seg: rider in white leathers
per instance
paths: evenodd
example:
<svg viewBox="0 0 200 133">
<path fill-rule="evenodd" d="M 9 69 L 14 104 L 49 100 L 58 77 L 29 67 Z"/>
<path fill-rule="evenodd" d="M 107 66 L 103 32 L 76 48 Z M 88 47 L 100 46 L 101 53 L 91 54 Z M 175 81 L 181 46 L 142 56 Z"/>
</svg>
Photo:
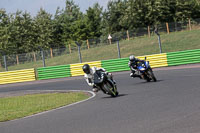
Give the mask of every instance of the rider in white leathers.
<svg viewBox="0 0 200 133">
<path fill-rule="evenodd" d="M 102 71 L 106 73 L 104 74 L 107 74 L 107 77 L 111 79 L 114 83 L 115 84 L 116 84 L 114 80 L 113 81 L 113 77 L 111 73 L 106 72 L 106 70 L 103 68 L 92 67 L 90 68 L 91 67 L 87 64 L 84 64 L 82 68 L 85 74 L 84 77 L 85 78 L 87 83 L 88 83 L 88 85 L 93 87 L 93 92 L 99 92 L 97 91 L 101 89 L 100 88 L 94 84 L 94 73 L 97 71 Z"/>
</svg>

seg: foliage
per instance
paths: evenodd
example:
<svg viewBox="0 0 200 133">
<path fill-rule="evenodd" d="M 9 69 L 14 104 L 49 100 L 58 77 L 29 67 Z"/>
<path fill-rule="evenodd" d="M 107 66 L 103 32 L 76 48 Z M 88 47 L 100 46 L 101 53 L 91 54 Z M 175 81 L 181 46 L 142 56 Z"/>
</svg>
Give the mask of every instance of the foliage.
<svg viewBox="0 0 200 133">
<path fill-rule="evenodd" d="M 34 30 L 36 41 L 35 48 L 39 47 L 40 48 L 49 48 L 51 45 L 53 37 L 53 25 L 51 19 L 51 14 L 47 13 L 44 9 L 41 8 L 34 20 Z"/>
<path fill-rule="evenodd" d="M 172 32 L 169 34 L 161 34 L 162 50 L 164 53 L 169 52 L 181 51 L 185 50 L 196 49 L 200 49 L 200 37 L 199 39 L 200 30 L 194 30 L 190 31 Z M 136 56 L 155 54 L 157 54 L 161 51 L 159 51 L 158 39 L 156 35 L 153 35 L 149 38 L 148 36 L 138 37 L 131 37 L 130 40 L 121 40 L 119 43 L 122 58 L 128 57 L 129 55 L 133 54 Z M 114 59 L 118 58 L 117 43 L 116 41 L 115 43 L 114 43 L 110 45 L 104 44 L 100 44 L 96 47 L 88 49 L 82 49 L 81 51 L 82 57 L 82 61 L 85 62 L 95 61 L 102 60 Z M 45 60 L 46 64 L 46 66 L 54 66 L 68 64 L 79 63 L 79 57 L 77 51 L 74 52 L 70 54 L 64 54 L 60 56 L 57 56 L 53 58 L 49 58 Z M 15 70 L 25 69 L 32 68 L 36 68 L 43 67 L 43 65 L 42 60 L 37 59 L 37 61 L 32 60 L 31 62 L 27 62 L 23 64 L 16 65 L 8 66 L 8 71 Z M 36 56 L 41 57 L 41 53 L 37 53 Z M 4 71 L 6 70 L 2 67 L 0 71 Z M 119 34 L 117 35 L 121 36 L 123 35 Z M 47 57 L 47 55 L 44 56 Z M 7 61 L 10 62 L 10 60 Z M 25 56 L 24 54 L 23 57 Z"/>
<path fill-rule="evenodd" d="M 107 39 L 108 34 L 118 37 L 119 36 L 124 36 L 117 33 L 128 30 L 137 31 L 138 28 L 143 27 L 159 25 L 160 23 L 171 22 L 175 22 L 175 28 L 177 28 L 178 22 L 188 21 L 188 19 L 193 20 L 200 17 L 200 0 L 115 0 L 109 1 L 105 10 L 97 3 L 87 9 L 85 13 L 81 12 L 79 6 L 72 0 L 66 0 L 64 9 L 60 9 L 58 6 L 56 13 L 52 15 L 48 13 L 43 9 L 40 10 L 34 19 L 29 13 L 20 11 L 19 10 L 15 13 L 8 14 L 4 9 L 0 9 L 0 54 L 13 54 L 36 51 L 41 48 L 46 49 L 57 47 L 76 46 L 74 42 L 77 41 L 82 42 L 88 39 L 93 39 L 100 38 L 104 40 Z"/>
</svg>

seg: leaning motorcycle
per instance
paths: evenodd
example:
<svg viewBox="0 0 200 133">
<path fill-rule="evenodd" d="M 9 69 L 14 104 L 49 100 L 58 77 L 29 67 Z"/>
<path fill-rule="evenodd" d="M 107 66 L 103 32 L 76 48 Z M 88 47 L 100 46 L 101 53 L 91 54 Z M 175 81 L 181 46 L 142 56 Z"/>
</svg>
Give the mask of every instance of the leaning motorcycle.
<svg viewBox="0 0 200 133">
<path fill-rule="evenodd" d="M 155 83 L 157 80 L 156 78 L 151 67 L 150 66 L 149 61 L 146 61 L 146 56 L 145 58 L 145 62 L 143 63 L 139 63 L 137 67 L 137 68 L 141 74 L 141 77 L 148 82 L 150 82 L 152 79 Z"/>
<path fill-rule="evenodd" d="M 108 78 L 106 73 L 102 71 L 96 71 L 94 74 L 94 84 L 99 88 L 106 94 L 111 95 L 113 97 L 114 97 L 118 96 L 119 92 L 118 94 L 117 88 L 113 81 L 112 80 Z"/>
</svg>

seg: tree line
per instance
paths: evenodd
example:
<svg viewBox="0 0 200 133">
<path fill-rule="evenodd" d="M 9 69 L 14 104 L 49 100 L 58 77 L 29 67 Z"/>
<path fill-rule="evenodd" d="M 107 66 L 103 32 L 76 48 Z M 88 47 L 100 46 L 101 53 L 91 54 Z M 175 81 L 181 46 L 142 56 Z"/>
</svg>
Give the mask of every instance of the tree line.
<svg viewBox="0 0 200 133">
<path fill-rule="evenodd" d="M 157 25 L 161 23 L 170 22 L 177 22 L 184 21 L 189 19 L 193 20 L 200 17 L 200 0 L 113 0 L 108 2 L 106 10 L 97 3 L 87 9 L 85 13 L 81 12 L 79 6 L 72 0 L 66 0 L 64 10 L 58 7 L 55 14 L 51 14 L 41 8 L 38 12 L 36 16 L 31 16 L 30 13 L 21 11 L 19 10 L 14 13 L 7 13 L 5 9 L 0 9 L 0 54 L 16 54 L 35 51 L 41 48 L 46 49 L 48 48 L 65 47 L 70 44 L 75 46 L 74 41 L 80 41 L 89 39 L 94 38 L 107 38 L 108 34 L 111 34 L 123 31 L 129 30 L 133 30 L 139 27 L 144 27 L 152 25 Z"/>
</svg>

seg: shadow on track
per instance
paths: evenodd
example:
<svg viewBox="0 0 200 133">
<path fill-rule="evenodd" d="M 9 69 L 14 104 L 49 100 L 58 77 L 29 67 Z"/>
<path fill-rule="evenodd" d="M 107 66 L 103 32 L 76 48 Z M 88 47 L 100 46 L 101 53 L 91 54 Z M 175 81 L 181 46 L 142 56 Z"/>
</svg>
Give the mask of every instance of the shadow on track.
<svg viewBox="0 0 200 133">
<path fill-rule="evenodd" d="M 151 82 L 144 81 L 136 83 L 134 83 L 134 85 L 147 84 L 159 82 L 165 81 L 163 80 L 157 80 L 156 82 L 150 81 Z"/>
<path fill-rule="evenodd" d="M 107 98 L 116 98 L 126 96 L 129 94 L 120 94 L 116 97 L 109 96 L 103 97 L 102 98 L 102 99 Z"/>
</svg>

